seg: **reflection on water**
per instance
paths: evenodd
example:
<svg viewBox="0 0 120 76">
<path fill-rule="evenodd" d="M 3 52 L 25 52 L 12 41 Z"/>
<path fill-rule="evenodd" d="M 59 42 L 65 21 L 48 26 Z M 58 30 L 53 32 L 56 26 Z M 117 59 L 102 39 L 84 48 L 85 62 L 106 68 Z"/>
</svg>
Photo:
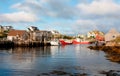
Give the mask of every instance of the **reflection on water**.
<svg viewBox="0 0 120 76">
<path fill-rule="evenodd" d="M 48 46 L 36 48 L 20 48 L 2 49 L 0 51 L 0 76 L 36 76 L 41 73 L 46 73 L 50 72 L 54 70 L 60 70 L 65 71 L 71 73 L 76 73 L 83 72 L 87 73 L 91 76 L 95 75 L 100 76 L 99 71 L 106 70 L 104 71 L 113 70 L 119 70 L 120 68 L 120 64 L 114 63 L 107 60 L 106 59 L 104 56 L 105 56 L 105 53 L 101 51 L 96 51 L 90 50 L 86 47 L 89 45 L 68 45 L 66 46 Z"/>
<path fill-rule="evenodd" d="M 2 50 L 0 51 L 1 53 L 8 54 L 10 58 L 14 61 L 19 62 L 25 62 L 23 61 L 27 62 L 25 61 L 30 61 L 34 59 L 38 56 L 42 56 L 41 57 L 45 55 L 46 56 L 50 56 L 51 54 L 50 47 L 46 47 L 34 48 L 23 48 L 17 47 L 19 48 L 12 48 L 8 50 Z"/>
</svg>

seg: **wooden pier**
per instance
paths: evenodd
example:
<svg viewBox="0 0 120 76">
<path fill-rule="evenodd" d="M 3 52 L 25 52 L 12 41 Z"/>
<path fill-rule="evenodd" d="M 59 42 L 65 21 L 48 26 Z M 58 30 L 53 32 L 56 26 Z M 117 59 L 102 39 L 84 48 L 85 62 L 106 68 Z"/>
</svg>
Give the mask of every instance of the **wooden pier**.
<svg viewBox="0 0 120 76">
<path fill-rule="evenodd" d="M 0 41 L 0 48 L 14 47 L 36 47 L 45 46 L 49 46 L 51 44 L 49 42 L 45 42 L 33 41 L 26 42 L 24 41 Z"/>
</svg>

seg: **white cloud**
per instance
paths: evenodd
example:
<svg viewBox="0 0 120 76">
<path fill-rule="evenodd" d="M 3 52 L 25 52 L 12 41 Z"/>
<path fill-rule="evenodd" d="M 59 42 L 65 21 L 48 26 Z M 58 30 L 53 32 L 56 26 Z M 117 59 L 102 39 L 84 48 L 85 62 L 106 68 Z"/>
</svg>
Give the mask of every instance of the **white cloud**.
<svg viewBox="0 0 120 76">
<path fill-rule="evenodd" d="M 0 17 L 0 22 L 32 22 L 37 21 L 37 18 L 34 14 L 22 11 L 21 12 L 17 12 L 5 14 L 1 14 Z"/>
<path fill-rule="evenodd" d="M 76 21 L 77 26 L 78 24 L 81 25 L 79 24 L 86 25 L 95 25 L 95 22 L 91 20 L 84 20 L 80 19 Z"/>
<path fill-rule="evenodd" d="M 21 3 L 16 3 L 18 4 L 13 4 L 15 5 L 11 6 L 11 8 L 24 11 L 31 11 L 30 7 L 22 5 Z"/>
<path fill-rule="evenodd" d="M 108 29 L 115 26 L 115 27 L 119 25 L 120 23 L 119 21 L 120 17 L 120 5 L 118 4 L 113 0 L 76 0 L 76 2 L 73 1 L 75 0 L 23 0 L 18 3 L 14 4 L 11 6 L 11 10 L 15 12 L 11 13 L 7 13 L 3 14 L 0 15 L 0 22 L 13 22 L 11 23 L 17 22 L 34 22 L 36 26 L 39 25 L 45 25 L 39 27 L 46 27 L 51 24 L 50 28 L 55 28 L 53 29 L 59 30 L 63 32 L 70 33 L 74 32 L 75 33 L 85 32 L 96 29 L 101 29 L 106 30 L 107 27 Z M 36 23 L 37 19 L 38 20 L 40 19 L 45 23 L 38 22 Z M 59 24 L 52 24 L 56 22 L 57 22 L 58 20 Z M 75 3 L 71 3 L 71 1 L 73 2 Z M 33 23 L 29 23 L 31 24 Z"/>
<path fill-rule="evenodd" d="M 83 3 L 77 5 L 77 6 L 81 11 L 82 12 L 86 14 L 90 14 L 101 15 L 114 14 L 118 14 L 116 13 L 120 12 L 120 5 L 117 4 L 111 0 L 94 0 L 93 2 L 85 4 Z"/>
<path fill-rule="evenodd" d="M 73 30 L 74 28 L 75 32 L 82 33 L 87 33 L 88 31 L 98 29 L 96 21 L 92 20 L 88 20 L 78 19 L 80 20 L 76 20 L 74 25 L 73 26 Z"/>
<path fill-rule="evenodd" d="M 17 3 L 11 6 L 12 9 L 15 9 L 19 11 L 24 11 L 36 14 L 37 13 L 40 11 L 41 11 L 42 7 L 40 2 L 38 0 L 38 2 L 35 0 L 33 1 L 29 0 L 31 1 L 26 1 L 19 3 Z"/>
<path fill-rule="evenodd" d="M 76 15 L 77 10 L 75 11 L 74 12 L 75 8 L 75 7 L 70 6 L 69 3 L 71 1 L 67 0 L 33 0 L 35 1 L 27 0 L 23 1 L 25 2 L 15 4 L 10 8 L 12 8 L 16 9 L 20 11 L 25 11 L 33 13 L 40 16 L 44 16 L 45 18 L 45 16 L 55 18 L 56 18 L 71 19 L 75 17 Z"/>
</svg>

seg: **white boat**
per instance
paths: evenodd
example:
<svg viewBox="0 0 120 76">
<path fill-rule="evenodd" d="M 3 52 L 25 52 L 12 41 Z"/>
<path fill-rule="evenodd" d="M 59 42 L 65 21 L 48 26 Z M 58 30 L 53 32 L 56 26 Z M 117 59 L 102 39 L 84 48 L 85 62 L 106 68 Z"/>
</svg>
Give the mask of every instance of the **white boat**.
<svg viewBox="0 0 120 76">
<path fill-rule="evenodd" d="M 52 40 L 51 42 L 50 40 L 50 45 L 56 46 L 54 45 L 59 45 L 59 41 L 57 40 Z"/>
</svg>

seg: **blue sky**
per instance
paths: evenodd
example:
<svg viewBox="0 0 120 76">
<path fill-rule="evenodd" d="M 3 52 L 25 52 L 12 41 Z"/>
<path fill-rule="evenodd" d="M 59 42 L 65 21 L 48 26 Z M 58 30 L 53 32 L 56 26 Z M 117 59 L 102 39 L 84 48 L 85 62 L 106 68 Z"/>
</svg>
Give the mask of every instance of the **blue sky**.
<svg viewBox="0 0 120 76">
<path fill-rule="evenodd" d="M 0 25 L 7 26 L 11 25 L 12 26 L 16 29 L 27 29 L 27 27 L 32 26 L 36 26 L 41 30 L 57 30 L 62 33 L 65 34 L 71 34 L 86 33 L 92 30 L 99 30 L 105 32 L 109 31 L 112 28 L 114 28 L 120 31 L 120 28 L 118 28 L 120 25 L 120 0 L 0 0 Z"/>
</svg>

